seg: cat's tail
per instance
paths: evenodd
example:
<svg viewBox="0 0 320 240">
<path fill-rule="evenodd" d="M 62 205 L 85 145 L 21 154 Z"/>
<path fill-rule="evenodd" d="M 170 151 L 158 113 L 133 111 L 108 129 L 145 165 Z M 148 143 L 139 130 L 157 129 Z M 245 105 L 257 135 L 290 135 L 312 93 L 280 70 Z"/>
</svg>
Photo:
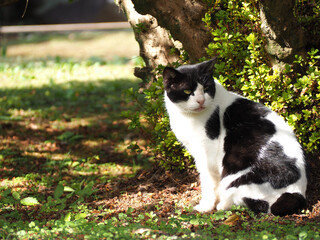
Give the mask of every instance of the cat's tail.
<svg viewBox="0 0 320 240">
<path fill-rule="evenodd" d="M 304 207 L 306 206 L 306 200 L 304 196 L 299 193 L 283 193 L 271 207 L 271 213 L 275 215 L 282 216 L 293 214 L 300 210 Z"/>
</svg>

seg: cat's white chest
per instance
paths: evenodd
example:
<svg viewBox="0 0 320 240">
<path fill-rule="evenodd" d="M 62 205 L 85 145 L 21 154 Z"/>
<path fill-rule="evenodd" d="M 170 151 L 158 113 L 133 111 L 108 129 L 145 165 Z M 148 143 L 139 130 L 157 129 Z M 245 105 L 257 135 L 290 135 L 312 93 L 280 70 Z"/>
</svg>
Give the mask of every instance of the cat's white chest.
<svg viewBox="0 0 320 240">
<path fill-rule="evenodd" d="M 202 145 L 206 143 L 209 139 L 206 135 L 205 129 L 204 127 L 208 117 L 204 116 L 200 116 L 196 118 L 192 116 L 177 114 L 170 116 L 170 124 L 173 131 L 180 142 L 181 142 L 190 150 L 191 146 L 189 145 Z"/>
<path fill-rule="evenodd" d="M 205 126 L 210 116 L 212 111 L 208 111 L 207 113 L 200 114 L 196 116 L 180 114 L 174 113 L 176 114 L 170 114 L 170 123 L 172 131 L 174 132 L 177 138 L 187 149 L 196 161 L 197 168 L 209 168 L 215 172 L 221 172 L 219 167 L 221 163 L 224 152 L 221 140 L 222 132 L 218 139 L 213 140 L 209 139 L 206 133 Z"/>
</svg>

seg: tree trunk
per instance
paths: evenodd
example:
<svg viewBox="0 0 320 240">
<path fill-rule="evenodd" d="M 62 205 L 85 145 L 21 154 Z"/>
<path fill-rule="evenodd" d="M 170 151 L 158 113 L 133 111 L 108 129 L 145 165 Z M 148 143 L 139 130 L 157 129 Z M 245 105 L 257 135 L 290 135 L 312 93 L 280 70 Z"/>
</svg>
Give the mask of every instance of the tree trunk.
<svg viewBox="0 0 320 240">
<path fill-rule="evenodd" d="M 137 11 L 142 14 L 150 14 L 158 20 L 159 25 L 168 30 L 174 39 L 180 41 L 183 45 L 183 47 L 189 55 L 192 62 L 197 62 L 202 57 L 206 56 L 206 51 L 205 49 L 208 45 L 210 41 L 210 36 L 207 32 L 207 30 L 202 22 L 202 19 L 207 11 L 207 5 L 204 1 L 184 0 L 171 0 L 167 1 L 159 0 L 132 0 Z"/>
<path fill-rule="evenodd" d="M 144 59 L 146 66 L 142 68 L 135 68 L 135 76 L 141 78 L 145 83 L 154 81 L 155 73 L 152 71 L 159 65 L 167 65 L 174 62 L 179 60 L 179 53 L 171 50 L 176 48 L 175 47 L 174 43 L 168 32 L 163 28 L 158 25 L 157 19 L 148 14 L 143 15 L 136 12 L 135 7 L 131 1 L 132 0 L 118 0 L 117 3 L 125 13 L 134 31 L 135 37 L 139 45 L 140 49 L 140 56 Z"/>
<path fill-rule="evenodd" d="M 137 76 L 144 78 L 159 64 L 165 65 L 173 62 L 178 59 L 178 55 L 170 55 L 170 49 L 174 47 L 173 41 L 171 40 L 170 34 L 174 40 L 178 40 L 182 43 L 183 47 L 189 55 L 191 62 L 196 62 L 201 58 L 207 56 L 206 52 L 206 48 L 211 41 L 211 37 L 204 25 L 202 19 L 208 10 L 208 4 L 200 0 L 170 0 L 166 1 L 160 0 L 118 0 L 120 5 L 127 15 L 129 21 L 133 27 L 137 41 L 139 42 L 141 55 L 144 59 L 146 63 L 146 68 L 136 72 Z M 295 0 L 260 0 L 260 6 L 261 27 L 266 39 L 266 51 L 271 56 L 272 62 L 275 68 L 283 69 L 286 64 L 292 64 L 296 55 L 306 55 L 307 47 L 312 41 L 307 36 L 295 17 L 293 11 L 295 4 Z"/>
<path fill-rule="evenodd" d="M 263 32 L 266 36 L 266 50 L 268 54 L 272 57 L 274 66 L 275 66 L 281 69 L 283 68 L 284 64 L 293 64 L 294 56 L 298 54 L 301 55 L 306 55 L 306 47 L 307 43 L 304 31 L 295 18 L 293 13 L 293 9 L 295 4 L 295 0 L 260 0 L 260 7 L 261 27 Z"/>
</svg>

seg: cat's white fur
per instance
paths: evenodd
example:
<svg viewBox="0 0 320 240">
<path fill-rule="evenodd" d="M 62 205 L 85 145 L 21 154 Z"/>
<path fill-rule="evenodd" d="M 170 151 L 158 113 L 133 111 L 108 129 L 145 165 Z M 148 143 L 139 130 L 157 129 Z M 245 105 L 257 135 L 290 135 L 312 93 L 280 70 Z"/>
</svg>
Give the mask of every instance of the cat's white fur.
<svg viewBox="0 0 320 240">
<path fill-rule="evenodd" d="M 219 106 L 220 116 L 222 116 L 228 106 L 230 106 L 240 96 L 223 88 L 219 82 L 215 81 L 216 89 L 214 99 L 204 92 L 202 85 L 199 84 L 193 96 L 190 96 L 188 101 L 177 103 L 172 103 L 165 92 L 165 100 L 166 108 L 169 114 L 171 127 L 177 138 L 188 150 L 195 159 L 196 166 L 200 175 L 201 189 L 201 193 L 202 197 L 199 204 L 194 207 L 197 211 L 204 212 L 212 210 L 216 207 L 219 210 L 228 210 L 233 204 L 240 205 L 244 205 L 243 197 L 249 197 L 255 199 L 262 199 L 271 203 L 270 206 L 285 192 L 292 193 L 300 193 L 305 197 L 307 177 L 304 170 L 301 173 L 301 177 L 298 182 L 282 189 L 273 189 L 270 183 L 242 185 L 236 188 L 234 187 L 228 189 L 228 185 L 242 175 L 250 171 L 250 167 L 235 174 L 229 175 L 221 179 L 222 169 L 223 171 L 222 161 L 225 154 L 224 150 L 224 140 L 226 133 L 220 118 L 220 136 L 216 139 L 212 140 L 207 137 L 204 126 L 215 109 Z M 283 148 L 285 154 L 293 158 L 297 158 L 296 163 L 299 169 L 304 169 L 304 162 L 302 149 L 296 140 L 293 132 L 283 119 L 275 113 L 273 111 L 265 117 L 275 124 L 277 132 L 270 141 L 278 142 Z M 259 154 L 263 156 L 263 148 Z M 200 107 L 202 102 L 204 109 Z"/>
</svg>

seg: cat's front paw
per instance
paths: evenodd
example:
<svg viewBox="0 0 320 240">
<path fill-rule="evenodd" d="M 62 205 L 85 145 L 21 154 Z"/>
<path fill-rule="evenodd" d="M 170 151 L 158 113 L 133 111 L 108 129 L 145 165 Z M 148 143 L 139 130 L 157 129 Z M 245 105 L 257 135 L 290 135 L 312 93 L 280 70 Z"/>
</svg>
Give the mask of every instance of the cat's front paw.
<svg viewBox="0 0 320 240">
<path fill-rule="evenodd" d="M 231 208 L 232 204 L 232 202 L 228 201 L 223 201 L 219 202 L 219 203 L 216 208 L 218 211 L 221 210 L 229 210 Z"/>
<path fill-rule="evenodd" d="M 208 212 L 214 209 L 215 203 L 214 205 L 214 201 L 209 201 L 211 202 L 205 201 L 200 201 L 200 203 L 195 206 L 194 205 L 194 210 L 195 210 L 199 212 Z"/>
</svg>

